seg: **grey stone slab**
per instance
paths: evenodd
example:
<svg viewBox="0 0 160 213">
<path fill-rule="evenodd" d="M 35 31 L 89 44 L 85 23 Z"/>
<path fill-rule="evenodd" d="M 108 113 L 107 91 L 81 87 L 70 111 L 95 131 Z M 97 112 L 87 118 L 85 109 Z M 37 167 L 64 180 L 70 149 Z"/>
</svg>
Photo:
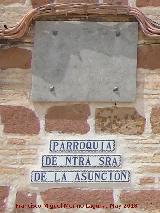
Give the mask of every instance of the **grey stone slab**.
<svg viewBox="0 0 160 213">
<path fill-rule="evenodd" d="M 102 22 L 48 21 L 36 21 L 34 44 L 32 63 L 32 87 L 31 98 L 35 101 L 106 101 L 131 102 L 135 100 L 136 92 L 136 78 L 137 56 L 138 26 L 137 22 Z"/>
</svg>

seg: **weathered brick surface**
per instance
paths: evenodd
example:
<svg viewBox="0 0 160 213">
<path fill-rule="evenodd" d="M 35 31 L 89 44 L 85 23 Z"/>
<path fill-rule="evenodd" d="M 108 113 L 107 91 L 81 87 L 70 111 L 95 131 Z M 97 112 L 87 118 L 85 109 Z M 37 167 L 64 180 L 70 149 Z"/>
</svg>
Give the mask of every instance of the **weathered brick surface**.
<svg viewBox="0 0 160 213">
<path fill-rule="evenodd" d="M 96 0 L 55 0 L 56 3 L 98 3 L 102 1 Z M 128 0 L 103 0 L 103 4 L 104 3 L 115 5 L 127 5 L 128 4 Z"/>
<path fill-rule="evenodd" d="M 84 134 L 88 132 L 90 128 L 87 122 L 87 119 L 90 114 L 90 110 L 88 105 L 86 104 L 74 104 L 72 105 L 54 106 L 48 109 L 47 113 L 45 116 L 45 130 L 48 132 L 56 131 L 70 133 L 77 133 Z"/>
<path fill-rule="evenodd" d="M 7 186 L 0 186 L 0 212 L 1 212 L 5 211 L 7 200 L 7 198 L 9 194 L 9 187 Z"/>
<path fill-rule="evenodd" d="M 0 88 L 3 90 L 24 91 L 28 91 L 29 86 L 30 88 L 31 78 L 31 71 L 28 69 L 16 69 L 8 68 L 10 69 L 2 70 L 0 72 L 0 80 L 1 78 L 0 84 Z"/>
<path fill-rule="evenodd" d="M 96 0 L 55 0 L 56 3 L 98 3 L 98 1 Z"/>
<path fill-rule="evenodd" d="M 138 190 L 136 191 L 122 191 L 120 197 L 120 201 L 124 204 L 129 204 L 133 203 L 134 204 L 138 204 L 138 208 L 143 209 L 156 209 L 156 210 L 160 209 L 160 190 L 144 190 L 138 191 Z"/>
<path fill-rule="evenodd" d="M 144 173 L 148 173 L 159 174 L 160 172 L 160 166 L 155 164 L 151 164 L 153 165 L 147 165 L 141 166 L 138 168 L 138 172 L 142 174 Z"/>
<path fill-rule="evenodd" d="M 7 147 L 5 148 L 1 148 L 0 151 L 0 155 L 3 156 L 15 156 L 17 153 L 17 151 L 13 149 L 8 149 Z"/>
<path fill-rule="evenodd" d="M 152 130 L 153 133 L 156 134 L 160 134 L 160 106 L 156 106 L 152 108 L 150 119 Z"/>
<path fill-rule="evenodd" d="M 26 149 L 21 149 L 17 150 L 17 154 L 22 155 L 31 155 L 35 156 L 37 153 L 37 149 L 35 148 L 30 149 L 32 148 L 28 149 L 30 148 Z"/>
<path fill-rule="evenodd" d="M 98 3 L 101 1 L 95 0 L 54 0 L 50 1 L 46 0 L 32 0 L 32 5 L 34 8 L 47 4 L 51 2 L 56 3 Z M 103 0 L 103 4 L 104 3 L 115 5 L 126 5 L 128 4 L 128 0 Z"/>
<path fill-rule="evenodd" d="M 21 48 L 13 47 L 12 48 L 2 49 L 0 49 L 0 69 L 15 68 L 19 68 L 26 69 L 31 67 L 31 59 L 32 55 L 30 50 L 25 49 Z"/>
<path fill-rule="evenodd" d="M 160 88 L 160 73 L 158 72 L 154 72 L 156 73 L 150 73 L 149 75 L 149 72 L 146 76 L 145 74 L 144 89 L 153 90 L 159 90 Z"/>
<path fill-rule="evenodd" d="M 136 3 L 137 6 L 140 7 L 154 6 L 155 7 L 160 6 L 160 1 L 158 0 L 137 0 Z"/>
<path fill-rule="evenodd" d="M 146 36 L 139 27 L 138 36 L 138 41 L 140 45 L 143 45 L 148 43 L 149 44 L 157 44 L 155 43 L 159 44 L 159 39 L 151 37 Z"/>
<path fill-rule="evenodd" d="M 37 167 L 37 160 L 38 156 L 37 158 L 32 157 L 30 158 L 23 158 L 20 160 L 20 164 L 23 165 L 33 165 L 31 166 L 36 165 Z"/>
<path fill-rule="evenodd" d="M 17 213 L 30 213 L 34 212 L 34 208 L 31 208 L 31 205 L 36 205 L 36 200 L 37 196 L 36 193 L 32 193 L 24 191 L 18 191 L 16 195 L 15 211 Z M 21 208 L 18 207 L 22 206 L 21 207 Z"/>
<path fill-rule="evenodd" d="M 40 126 L 38 117 L 36 115 L 32 110 L 22 106 L 0 106 L 0 109 L 1 121 L 4 126 L 4 132 L 6 133 L 25 134 L 33 135 L 34 134 L 38 134 L 40 130 Z"/>
<path fill-rule="evenodd" d="M 128 5 L 128 0 L 103 0 L 103 3 L 111 4 L 116 5 Z"/>
<path fill-rule="evenodd" d="M 11 164 L 11 166 L 7 166 L 5 164 L 4 166 L 0 166 L 0 175 L 8 175 L 6 176 L 12 175 L 10 176 L 14 175 L 18 175 L 16 176 L 22 175 L 26 175 L 26 173 L 25 168 L 13 168 Z"/>
<path fill-rule="evenodd" d="M 0 0 L 0 4 L 7 5 L 17 3 L 24 4 L 26 0 Z"/>
<path fill-rule="evenodd" d="M 97 204 L 106 205 L 112 203 L 114 203 L 113 196 L 113 192 L 110 190 L 92 190 L 86 189 L 88 190 L 83 190 L 72 188 L 66 188 L 56 189 L 52 188 L 54 189 L 49 189 L 45 191 L 41 192 L 41 196 L 44 203 L 47 204 L 58 204 L 63 203 L 73 205 L 94 204 L 94 205 Z"/>
<path fill-rule="evenodd" d="M 155 177 L 142 177 L 144 178 L 140 178 L 139 184 L 142 185 L 148 184 L 152 184 L 155 183 Z"/>
<path fill-rule="evenodd" d="M 100 108 L 96 109 L 96 132 L 116 133 L 119 133 L 127 135 L 139 135 L 143 133 L 144 132 L 145 122 L 145 118 L 138 114 L 138 113 L 135 108 L 127 107 L 114 107 L 110 108 Z"/>
<path fill-rule="evenodd" d="M 140 151 L 142 150 L 137 150 L 137 148 L 135 147 L 131 147 L 133 148 L 129 148 L 130 153 L 131 152 L 135 152 L 136 150 L 136 154 L 135 155 L 131 155 L 133 156 L 127 159 L 131 162 L 137 163 L 135 162 L 142 163 L 160 163 L 160 153 L 155 153 L 159 147 L 155 147 L 154 151 L 151 147 L 146 147 L 144 148 L 143 146 L 143 154 L 139 155 L 137 154 L 142 152 Z M 156 154 L 153 154 L 154 153 Z M 149 155 L 146 155 L 147 154 Z"/>
<path fill-rule="evenodd" d="M 151 44 L 149 45 L 142 45 L 138 47 L 138 67 L 141 68 L 154 70 L 155 69 L 159 69 L 160 67 L 160 62 L 159 58 L 160 50 L 160 44 Z"/>
<path fill-rule="evenodd" d="M 50 0 L 52 1 L 44 0 L 32 0 L 32 6 L 35 8 L 46 4 L 54 2 L 52 3 L 97 3 L 97 0 Z"/>
<path fill-rule="evenodd" d="M 8 144 L 11 145 L 24 145 L 25 144 L 25 140 L 24 139 L 14 138 L 9 138 L 7 141 Z"/>
<path fill-rule="evenodd" d="M 48 0 L 32 0 L 32 6 L 35 8 L 43 5 L 48 4 Z M 53 2 L 54 2 L 54 1 L 53 0 Z"/>
</svg>

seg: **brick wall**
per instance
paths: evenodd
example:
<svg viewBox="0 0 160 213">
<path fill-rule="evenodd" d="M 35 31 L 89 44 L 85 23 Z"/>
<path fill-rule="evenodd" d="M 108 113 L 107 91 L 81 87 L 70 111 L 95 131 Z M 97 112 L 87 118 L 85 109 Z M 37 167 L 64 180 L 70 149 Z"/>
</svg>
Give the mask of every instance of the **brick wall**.
<svg viewBox="0 0 160 213">
<path fill-rule="evenodd" d="M 0 129 L 0 212 L 40 212 L 39 208 L 37 210 L 29 209 L 22 211 L 23 205 L 31 204 L 56 203 L 62 202 L 80 204 L 99 204 L 114 203 L 120 205 L 134 203 L 138 203 L 138 209 L 122 209 L 122 212 L 141 213 L 160 212 L 160 124 L 160 39 L 152 39 L 145 37 L 139 29 L 138 59 L 137 78 L 137 97 L 135 103 L 131 104 L 120 104 L 115 108 L 112 103 L 65 103 L 61 104 L 51 103 L 35 103 L 31 101 L 29 97 L 31 86 L 31 61 L 33 44 L 32 37 L 32 32 L 27 35 L 20 41 L 8 43 L 4 41 L 0 44 L 0 113 L 1 120 Z M 47 140 L 51 137 L 67 138 L 74 135 L 77 138 L 93 138 L 98 136 L 113 137 L 117 139 L 117 153 L 122 154 L 123 160 L 123 168 L 128 169 L 132 171 L 132 184 L 128 186 L 121 186 L 110 187 L 107 185 L 101 189 L 95 184 L 91 188 L 83 186 L 80 190 L 76 185 L 74 188 L 55 188 L 51 185 L 45 188 L 41 186 L 35 187 L 29 183 L 29 173 L 31 167 L 39 168 L 39 158 L 43 150 L 47 150 L 49 145 Z M 32 5 L 30 0 L 0 0 L 0 25 L 13 26 L 24 14 L 29 9 L 43 4 L 49 2 L 44 0 L 32 0 Z M 160 0 L 133 0 L 128 3 L 133 6 L 137 5 L 147 15 L 155 20 L 159 21 L 160 11 Z M 103 2 L 121 4 L 127 4 L 127 0 L 110 0 L 104 1 L 89 0 L 84 2 Z M 55 2 L 80 2 L 77 0 L 58 0 Z M 111 210 L 104 210 L 102 209 L 97 212 L 117 212 L 115 209 Z M 16 204 L 21 205 L 21 209 L 16 208 Z M 45 208 L 41 212 L 48 212 Z M 82 212 L 82 210 L 78 210 L 75 212 Z M 91 211 L 89 208 L 86 212 Z"/>
</svg>

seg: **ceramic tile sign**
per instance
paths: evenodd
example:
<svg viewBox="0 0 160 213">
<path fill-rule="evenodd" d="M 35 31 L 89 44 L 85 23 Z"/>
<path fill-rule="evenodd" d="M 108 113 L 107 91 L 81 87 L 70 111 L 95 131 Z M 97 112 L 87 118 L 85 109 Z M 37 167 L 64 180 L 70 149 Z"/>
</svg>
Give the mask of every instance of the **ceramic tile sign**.
<svg viewBox="0 0 160 213">
<path fill-rule="evenodd" d="M 92 101 L 131 102 L 135 101 L 136 93 L 136 79 L 137 57 L 138 29 L 138 22 L 93 22 L 71 21 L 37 21 L 35 28 L 34 46 L 33 50 L 32 65 L 32 88 L 31 97 L 33 101 L 49 101 L 53 102 L 60 101 Z"/>
<path fill-rule="evenodd" d="M 50 151 L 53 152 L 113 152 L 115 149 L 115 141 L 113 140 L 59 140 L 61 141 L 55 140 L 51 140 L 50 143 Z"/>
<path fill-rule="evenodd" d="M 100 183 L 110 182 L 114 183 L 119 182 L 130 182 L 130 171 L 121 169 L 122 165 L 122 159 L 121 155 L 115 154 L 109 154 L 115 151 L 115 140 L 51 140 L 49 150 L 51 154 L 43 155 L 41 157 L 42 166 L 42 170 L 32 171 L 31 174 L 31 182 L 34 183 L 91 183 L 102 182 Z"/>
<path fill-rule="evenodd" d="M 61 155 L 43 155 L 42 158 L 42 166 L 45 167 L 120 167 L 121 165 L 121 156 L 119 155 L 100 155 L 94 154 L 76 155 L 72 155 L 64 154 L 66 155 L 59 154 Z"/>
<path fill-rule="evenodd" d="M 108 182 L 129 182 L 130 178 L 130 174 L 129 171 L 125 170 L 64 170 L 60 171 L 33 171 L 31 177 L 32 182 L 37 183 L 95 183 L 99 182 L 103 183 Z"/>
</svg>

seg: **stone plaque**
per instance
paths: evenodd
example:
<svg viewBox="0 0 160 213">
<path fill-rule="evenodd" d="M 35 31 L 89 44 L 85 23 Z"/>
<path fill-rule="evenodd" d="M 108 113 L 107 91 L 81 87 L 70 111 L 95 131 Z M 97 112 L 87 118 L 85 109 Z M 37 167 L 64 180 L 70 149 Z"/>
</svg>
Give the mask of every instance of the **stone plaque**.
<svg viewBox="0 0 160 213">
<path fill-rule="evenodd" d="M 34 101 L 110 101 L 131 102 L 135 100 L 136 90 L 136 78 L 137 56 L 138 24 L 135 22 L 100 22 L 48 21 L 36 21 L 33 55 L 32 66 L 32 89 L 31 96 Z"/>
</svg>

